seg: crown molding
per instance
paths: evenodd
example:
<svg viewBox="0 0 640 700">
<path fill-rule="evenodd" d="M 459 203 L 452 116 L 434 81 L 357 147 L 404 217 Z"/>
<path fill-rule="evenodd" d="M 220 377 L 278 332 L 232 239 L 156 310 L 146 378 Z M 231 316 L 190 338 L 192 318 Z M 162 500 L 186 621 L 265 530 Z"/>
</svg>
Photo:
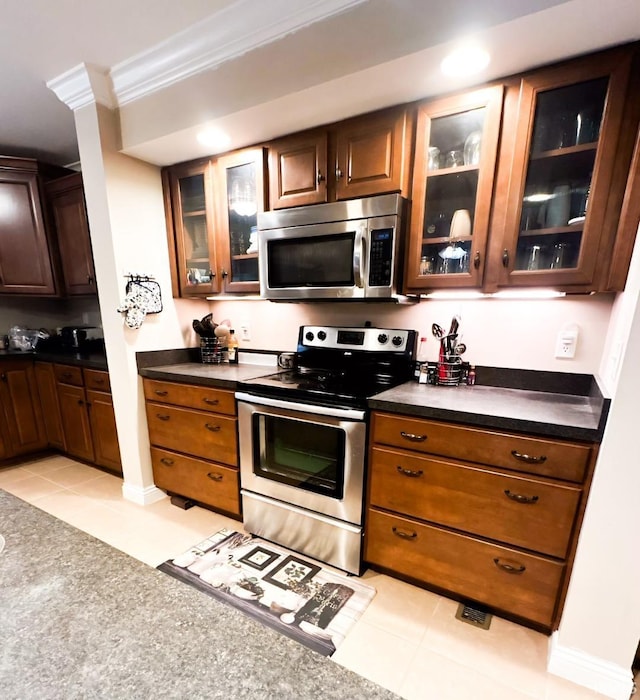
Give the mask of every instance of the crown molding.
<svg viewBox="0 0 640 700">
<path fill-rule="evenodd" d="M 46 83 L 47 87 L 53 91 L 59 99 L 73 111 L 94 103 L 99 103 L 114 110 L 117 106 L 113 93 L 110 79 L 108 72 L 95 66 L 83 63 L 75 67 Z"/>
<path fill-rule="evenodd" d="M 113 67 L 110 73 L 114 91 L 119 107 L 204 71 L 213 69 L 221 64 L 311 24 L 347 10 L 368 0 L 309 0 L 293 3 L 288 0 L 239 0 L 220 11 L 152 48 Z"/>
</svg>

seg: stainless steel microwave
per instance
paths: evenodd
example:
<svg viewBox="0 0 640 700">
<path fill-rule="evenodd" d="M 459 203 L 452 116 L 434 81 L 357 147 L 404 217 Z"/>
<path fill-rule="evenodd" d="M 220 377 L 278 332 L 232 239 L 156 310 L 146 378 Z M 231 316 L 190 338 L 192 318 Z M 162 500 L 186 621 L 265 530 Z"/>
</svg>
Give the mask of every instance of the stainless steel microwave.
<svg viewBox="0 0 640 700">
<path fill-rule="evenodd" d="M 393 298 L 399 285 L 400 248 L 405 201 L 400 195 L 391 194 L 327 204 L 314 205 L 261 213 L 258 217 L 258 241 L 261 297 L 273 300 L 363 300 Z"/>
</svg>

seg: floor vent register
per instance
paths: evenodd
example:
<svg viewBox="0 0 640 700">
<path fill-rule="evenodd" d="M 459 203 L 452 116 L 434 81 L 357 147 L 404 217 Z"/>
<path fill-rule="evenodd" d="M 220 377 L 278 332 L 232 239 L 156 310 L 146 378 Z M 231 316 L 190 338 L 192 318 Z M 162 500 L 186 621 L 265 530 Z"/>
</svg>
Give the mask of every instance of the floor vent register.
<svg viewBox="0 0 640 700">
<path fill-rule="evenodd" d="M 458 607 L 455 617 L 459 620 L 465 622 L 481 629 L 488 630 L 490 626 L 492 615 L 481 609 L 477 608 L 461 603 Z"/>
</svg>

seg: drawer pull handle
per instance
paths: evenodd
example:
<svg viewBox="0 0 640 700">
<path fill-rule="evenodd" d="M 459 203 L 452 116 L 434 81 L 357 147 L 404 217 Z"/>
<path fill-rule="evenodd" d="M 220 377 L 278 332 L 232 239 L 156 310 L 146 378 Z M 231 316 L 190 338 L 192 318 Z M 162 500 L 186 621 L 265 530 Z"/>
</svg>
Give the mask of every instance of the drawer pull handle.
<svg viewBox="0 0 640 700">
<path fill-rule="evenodd" d="M 538 457 L 525 454 L 519 452 L 515 450 L 511 451 L 512 456 L 521 461 L 532 464 L 539 464 L 544 463 L 547 459 L 547 457 L 543 455 Z"/>
<path fill-rule="evenodd" d="M 170 419 L 170 415 L 156 414 L 157 418 L 162 421 L 169 421 Z"/>
<path fill-rule="evenodd" d="M 535 504 L 539 500 L 539 496 L 526 496 L 521 494 L 513 493 L 507 489 L 503 492 L 508 498 L 518 503 L 525 504 Z"/>
<path fill-rule="evenodd" d="M 217 432 L 221 430 L 221 426 L 219 425 L 215 425 L 208 423 L 205 424 L 206 429 L 212 432 Z"/>
<path fill-rule="evenodd" d="M 164 390 L 160 390 L 156 389 L 154 392 L 156 395 L 161 396 L 163 397 L 168 395 L 168 391 Z"/>
<path fill-rule="evenodd" d="M 167 466 L 173 466 L 174 462 L 174 459 L 164 457 L 160 459 L 160 461 L 161 463 Z"/>
<path fill-rule="evenodd" d="M 403 475 L 409 477 L 413 477 L 415 478 L 420 477 L 424 474 L 423 470 L 415 470 L 417 471 L 406 469 L 399 465 L 397 467 L 397 471 Z"/>
<path fill-rule="evenodd" d="M 411 433 L 407 433 L 401 430 L 401 436 L 405 439 L 414 442 L 422 442 L 427 439 L 427 435 L 418 435 Z"/>
<path fill-rule="evenodd" d="M 409 540 L 415 540 L 417 537 L 417 532 L 412 532 L 410 533 L 406 531 L 397 528 L 393 525 L 392 530 L 395 535 L 402 539 Z"/>
<path fill-rule="evenodd" d="M 496 566 L 500 568 L 506 572 L 512 574 L 522 574 L 527 568 L 523 565 L 514 565 L 506 562 L 502 562 L 499 558 L 494 558 L 494 562 Z"/>
<path fill-rule="evenodd" d="M 101 385 L 105 383 L 105 380 L 100 378 L 96 378 L 98 379 L 94 379 L 94 382 L 99 385 Z"/>
<path fill-rule="evenodd" d="M 211 405 L 214 406 L 219 404 L 219 400 L 217 399 L 203 398 L 203 402 L 207 404 L 207 405 Z"/>
<path fill-rule="evenodd" d="M 223 475 L 218 473 L 214 473 L 210 472 L 211 473 L 207 473 L 207 477 L 212 480 L 216 482 L 221 482 L 223 479 Z"/>
</svg>

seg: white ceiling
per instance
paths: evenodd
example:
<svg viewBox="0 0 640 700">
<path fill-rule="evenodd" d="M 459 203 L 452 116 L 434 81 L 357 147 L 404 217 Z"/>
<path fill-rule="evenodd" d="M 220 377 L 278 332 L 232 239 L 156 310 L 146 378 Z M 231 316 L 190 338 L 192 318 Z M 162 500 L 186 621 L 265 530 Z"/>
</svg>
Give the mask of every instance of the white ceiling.
<svg viewBox="0 0 640 700">
<path fill-rule="evenodd" d="M 640 0 L 623 0 L 448 0 L 271 0 L 55 0 L 0 0 L 0 95 L 0 154 L 36 157 L 59 164 L 73 163 L 78 157 L 72 111 L 46 86 L 47 82 L 83 63 L 100 68 L 114 80 L 116 101 L 121 107 L 123 151 L 162 165 L 206 154 L 193 137 L 203 123 L 219 124 L 231 132 L 232 148 L 391 104 L 449 91 L 464 84 L 445 80 L 436 69 L 444 52 L 459 36 L 471 34 L 490 48 L 493 62 L 476 82 L 516 72 L 535 65 L 640 38 Z M 225 46 L 227 61 L 185 76 L 184 80 L 125 101 L 117 80 L 124 68 L 171 57 L 181 61 L 180 47 L 193 51 L 193 42 L 209 29 L 228 37 L 238 36 L 237 47 Z M 301 27 L 282 15 L 282 8 L 302 9 L 337 13 Z M 267 26 L 286 34 L 274 40 Z M 273 10 L 273 23 L 264 22 L 267 11 Z"/>
</svg>

